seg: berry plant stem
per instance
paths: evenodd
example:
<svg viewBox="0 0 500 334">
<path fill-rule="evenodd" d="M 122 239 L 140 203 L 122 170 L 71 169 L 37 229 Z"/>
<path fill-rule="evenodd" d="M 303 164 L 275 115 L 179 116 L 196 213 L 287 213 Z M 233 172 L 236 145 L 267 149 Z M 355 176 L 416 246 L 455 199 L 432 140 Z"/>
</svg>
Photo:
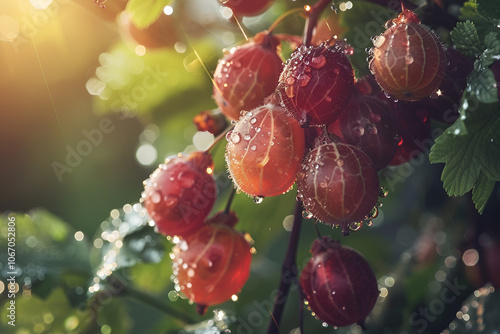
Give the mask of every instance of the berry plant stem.
<svg viewBox="0 0 500 334">
<path fill-rule="evenodd" d="M 121 296 L 128 297 L 136 300 L 143 303 L 187 324 L 194 323 L 198 321 L 199 319 L 191 314 L 183 311 L 174 307 L 170 304 L 138 289 L 129 283 L 125 282 L 119 278 L 115 275 L 113 275 L 113 280 L 116 280 L 123 288 L 120 293 Z"/>
<path fill-rule="evenodd" d="M 310 45 L 314 28 L 316 27 L 317 20 L 321 13 L 331 2 L 331 0 L 320 0 L 314 5 L 313 5 L 307 13 L 307 17 L 305 27 L 304 33 L 303 44 L 307 46 Z"/>
<path fill-rule="evenodd" d="M 302 215 L 303 207 L 301 201 L 297 201 L 294 214 L 294 219 L 292 229 L 286 254 L 282 265 L 281 278 L 279 289 L 274 302 L 274 307 L 272 313 L 272 319 L 271 319 L 268 327 L 267 334 L 275 334 L 279 333 L 279 326 L 280 322 L 286 302 L 291 283 L 296 282 L 299 286 L 296 276 L 297 273 L 296 258 L 302 220 Z"/>
<path fill-rule="evenodd" d="M 230 212 L 230 208 L 236 193 L 236 189 L 234 188 L 233 187 L 230 191 L 230 192 L 226 205 L 224 209 L 224 213 L 226 213 L 226 214 Z"/>
</svg>

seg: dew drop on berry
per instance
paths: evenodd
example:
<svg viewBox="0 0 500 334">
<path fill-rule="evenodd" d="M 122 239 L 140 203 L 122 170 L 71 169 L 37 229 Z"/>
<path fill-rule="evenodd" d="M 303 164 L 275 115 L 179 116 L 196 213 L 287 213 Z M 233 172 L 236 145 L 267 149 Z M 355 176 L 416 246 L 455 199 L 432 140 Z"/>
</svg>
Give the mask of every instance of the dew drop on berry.
<svg viewBox="0 0 500 334">
<path fill-rule="evenodd" d="M 158 191 L 153 191 L 150 196 L 151 202 L 156 204 L 160 203 L 162 197 L 160 192 Z"/>
<path fill-rule="evenodd" d="M 179 199 L 177 196 L 169 195 L 168 195 L 164 197 L 164 201 L 167 208 L 171 208 L 170 209 L 175 207 L 178 205 Z"/>
<path fill-rule="evenodd" d="M 309 65 L 315 69 L 319 69 L 323 68 L 326 64 L 326 60 L 325 56 L 321 54 L 321 55 L 312 58 Z"/>
<path fill-rule="evenodd" d="M 379 195 L 378 196 L 383 198 L 387 197 L 389 193 L 388 189 L 384 186 L 381 186 L 379 191 Z"/>
<path fill-rule="evenodd" d="M 302 213 L 302 217 L 305 219 L 309 219 L 313 218 L 313 214 L 311 212 L 307 211 L 304 210 Z"/>
<path fill-rule="evenodd" d="M 256 204 L 261 204 L 263 201 L 264 197 L 262 196 L 257 196 L 253 197 L 253 202 Z"/>
</svg>

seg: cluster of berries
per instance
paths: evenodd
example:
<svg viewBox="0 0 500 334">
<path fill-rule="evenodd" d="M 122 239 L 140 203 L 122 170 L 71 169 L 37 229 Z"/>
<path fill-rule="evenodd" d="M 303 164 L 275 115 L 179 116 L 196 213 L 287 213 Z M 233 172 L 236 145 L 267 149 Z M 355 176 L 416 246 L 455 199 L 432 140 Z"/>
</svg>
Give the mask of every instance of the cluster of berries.
<svg viewBox="0 0 500 334">
<path fill-rule="evenodd" d="M 430 138 L 430 117 L 449 122 L 457 117 L 456 105 L 465 85 L 467 64 L 452 50 L 445 50 L 435 35 L 419 21 L 414 13 L 404 8 L 398 17 L 388 22 L 386 31 L 373 39 L 369 65 L 372 76 L 356 79 L 349 58 L 353 50 L 345 41 L 332 39 L 315 45 L 300 45 L 284 65 L 280 54 L 282 41 L 270 31 L 261 32 L 245 44 L 231 49 L 219 62 L 214 74 L 214 99 L 223 115 L 232 121 L 232 129 L 227 132 L 226 163 L 235 187 L 260 202 L 262 198 L 283 194 L 297 184 L 298 198 L 304 206 L 304 218 L 313 218 L 327 224 L 340 227 L 346 235 L 378 215 L 379 197 L 385 197 L 387 192 L 379 183 L 378 171 L 389 165 L 398 165 L 408 161 L 423 149 L 414 142 Z M 174 270 L 180 290 L 203 311 L 208 306 L 224 302 L 241 289 L 250 274 L 251 246 L 244 235 L 234 229 L 237 219 L 233 212 L 222 211 L 207 219 L 217 196 L 211 156 L 208 151 L 173 157 L 160 166 L 145 183 L 144 204 L 160 233 L 181 238 L 174 250 Z M 378 295 L 376 278 L 368 262 L 354 250 L 343 246 L 326 236 L 314 242 L 311 250 L 313 256 L 303 271 L 300 280 L 306 301 L 316 316 L 333 326 L 343 326 L 362 321 L 372 309 Z M 235 15 L 254 15 L 266 9 L 270 1 L 252 1 L 227 0 L 223 4 L 232 9 Z M 204 113 L 194 118 L 200 130 L 208 130 L 217 135 L 224 131 L 224 122 L 212 114 Z"/>
</svg>

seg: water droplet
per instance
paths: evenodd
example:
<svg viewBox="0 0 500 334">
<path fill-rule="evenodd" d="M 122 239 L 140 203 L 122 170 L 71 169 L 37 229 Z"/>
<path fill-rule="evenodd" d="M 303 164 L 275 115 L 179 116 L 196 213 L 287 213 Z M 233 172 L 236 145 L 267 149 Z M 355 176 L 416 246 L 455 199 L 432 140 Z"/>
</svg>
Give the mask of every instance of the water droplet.
<svg viewBox="0 0 500 334">
<path fill-rule="evenodd" d="M 358 123 L 354 125 L 352 129 L 354 135 L 360 137 L 364 135 L 364 133 L 365 129 L 361 126 L 362 125 Z"/>
<path fill-rule="evenodd" d="M 256 145 L 252 145 L 250 148 L 250 150 L 255 151 L 256 151 Z"/>
<path fill-rule="evenodd" d="M 389 192 L 387 188 L 383 186 L 381 186 L 379 190 L 379 197 L 380 197 L 384 198 L 388 196 Z"/>
<path fill-rule="evenodd" d="M 161 199 L 161 193 L 158 191 L 154 191 L 149 195 L 151 196 L 149 196 L 152 202 L 156 204 L 160 203 Z"/>
<path fill-rule="evenodd" d="M 247 141 L 251 139 L 251 138 L 250 134 L 245 134 L 247 135 L 244 135 L 243 139 Z"/>
<path fill-rule="evenodd" d="M 311 212 L 307 211 L 304 210 L 302 213 L 302 217 L 305 219 L 309 219 L 313 218 L 313 214 Z"/>
<path fill-rule="evenodd" d="M 327 326 L 328 328 L 328 323 L 324 322 L 323 321 L 322 326 L 326 328 Z"/>
<path fill-rule="evenodd" d="M 363 224 L 363 222 L 353 222 L 349 224 L 349 229 L 352 231 L 356 231 L 360 230 Z"/>
<path fill-rule="evenodd" d="M 382 46 L 385 41 L 385 37 L 381 35 L 376 37 L 372 40 L 374 46 L 378 48 L 378 47 Z"/>
<path fill-rule="evenodd" d="M 367 217 L 368 219 L 372 219 L 377 217 L 379 213 L 379 210 L 377 206 L 375 206 L 370 212 Z"/>
<path fill-rule="evenodd" d="M 258 121 L 257 120 L 255 117 L 250 119 L 250 124 L 254 124 Z"/>
<path fill-rule="evenodd" d="M 180 185 L 184 188 L 192 188 L 194 185 L 196 181 L 196 175 L 191 171 L 184 171 L 180 173 L 179 174 L 177 178 L 179 182 Z"/>
<path fill-rule="evenodd" d="M 175 207 L 178 205 L 179 199 L 177 196 L 171 195 L 166 195 L 164 198 L 164 200 L 166 207 L 170 209 Z"/>
<path fill-rule="evenodd" d="M 294 84 L 296 80 L 295 79 L 294 77 L 290 75 L 291 76 L 286 77 L 285 82 L 286 84 L 290 86 Z"/>
<path fill-rule="evenodd" d="M 299 78 L 299 83 L 300 87 L 306 87 L 309 82 L 311 78 L 311 76 L 307 74 L 301 74 Z"/>
<path fill-rule="evenodd" d="M 329 103 L 333 100 L 332 99 L 330 96 L 326 96 L 325 99 L 326 102 Z"/>
<path fill-rule="evenodd" d="M 264 154 L 257 157 L 256 162 L 258 167 L 263 167 L 269 162 L 270 158 L 270 156 L 266 154 Z"/>
<path fill-rule="evenodd" d="M 235 131 L 232 131 L 230 138 L 230 139 L 232 143 L 237 144 L 241 141 L 241 137 L 239 133 Z"/>
<path fill-rule="evenodd" d="M 256 204 L 261 204 L 263 201 L 264 197 L 262 196 L 257 196 L 253 197 L 253 202 Z"/>
<path fill-rule="evenodd" d="M 405 58 L 405 63 L 408 65 L 412 64 L 414 61 L 414 60 L 413 56 L 409 55 L 406 55 Z"/>
<path fill-rule="evenodd" d="M 323 68 L 326 64 L 326 60 L 325 56 L 321 54 L 321 55 L 312 58 L 310 64 L 310 66 L 314 68 L 315 69 L 319 69 Z"/>
<path fill-rule="evenodd" d="M 194 277 L 195 273 L 193 269 L 191 268 L 189 268 L 187 272 L 187 276 L 190 277 Z"/>
<path fill-rule="evenodd" d="M 324 180 L 320 182 L 319 186 L 324 189 L 325 188 L 328 186 L 328 182 L 325 180 Z"/>
</svg>

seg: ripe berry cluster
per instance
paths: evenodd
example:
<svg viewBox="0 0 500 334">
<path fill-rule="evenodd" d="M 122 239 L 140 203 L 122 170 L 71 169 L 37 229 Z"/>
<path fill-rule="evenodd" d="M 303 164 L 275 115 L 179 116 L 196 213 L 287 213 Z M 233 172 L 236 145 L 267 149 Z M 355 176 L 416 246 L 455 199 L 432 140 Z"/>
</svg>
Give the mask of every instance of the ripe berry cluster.
<svg viewBox="0 0 500 334">
<path fill-rule="evenodd" d="M 430 116 L 448 123 L 457 117 L 456 105 L 465 85 L 466 72 L 458 68 L 473 69 L 452 50 L 445 50 L 435 35 L 423 25 L 412 11 L 404 8 L 400 15 L 387 23 L 387 31 L 373 39 L 369 66 L 373 75 L 356 79 L 349 57 L 354 51 L 344 40 L 331 39 L 313 45 L 306 39 L 283 65 L 280 40 L 271 30 L 259 33 L 245 44 L 233 48 L 219 61 L 214 73 L 213 97 L 221 112 L 233 123 L 226 133 L 227 142 L 225 158 L 230 175 L 237 189 L 251 196 L 257 204 L 263 198 L 286 193 L 297 183 L 297 199 L 304 207 L 303 216 L 334 226 L 340 226 L 344 235 L 358 228 L 378 215 L 379 197 L 387 197 L 387 191 L 379 183 L 378 171 L 389 165 L 398 165 L 408 161 L 425 148 L 417 143 L 430 138 Z M 224 302 L 241 289 L 249 275 L 251 247 L 242 235 L 233 228 L 237 221 L 236 215 L 227 210 L 207 219 L 217 196 L 213 175 L 213 163 L 208 151 L 170 158 L 154 172 L 146 183 L 143 198 L 147 209 L 161 234 L 181 236 L 181 240 L 174 248 L 173 265 L 177 283 L 183 293 L 203 310 L 208 306 Z M 310 309 L 322 320 L 332 325 L 343 326 L 362 321 L 372 309 L 378 295 L 376 278 L 368 262 L 356 251 L 324 237 L 314 241 L 311 252 L 313 256 L 302 272 L 300 283 Z M 255 15 L 266 9 L 270 1 L 253 1 L 227 0 L 222 2 L 237 16 Z M 224 122 L 218 115 L 205 112 L 194 118 L 198 129 L 210 131 L 215 134 L 223 133 Z"/>
</svg>

